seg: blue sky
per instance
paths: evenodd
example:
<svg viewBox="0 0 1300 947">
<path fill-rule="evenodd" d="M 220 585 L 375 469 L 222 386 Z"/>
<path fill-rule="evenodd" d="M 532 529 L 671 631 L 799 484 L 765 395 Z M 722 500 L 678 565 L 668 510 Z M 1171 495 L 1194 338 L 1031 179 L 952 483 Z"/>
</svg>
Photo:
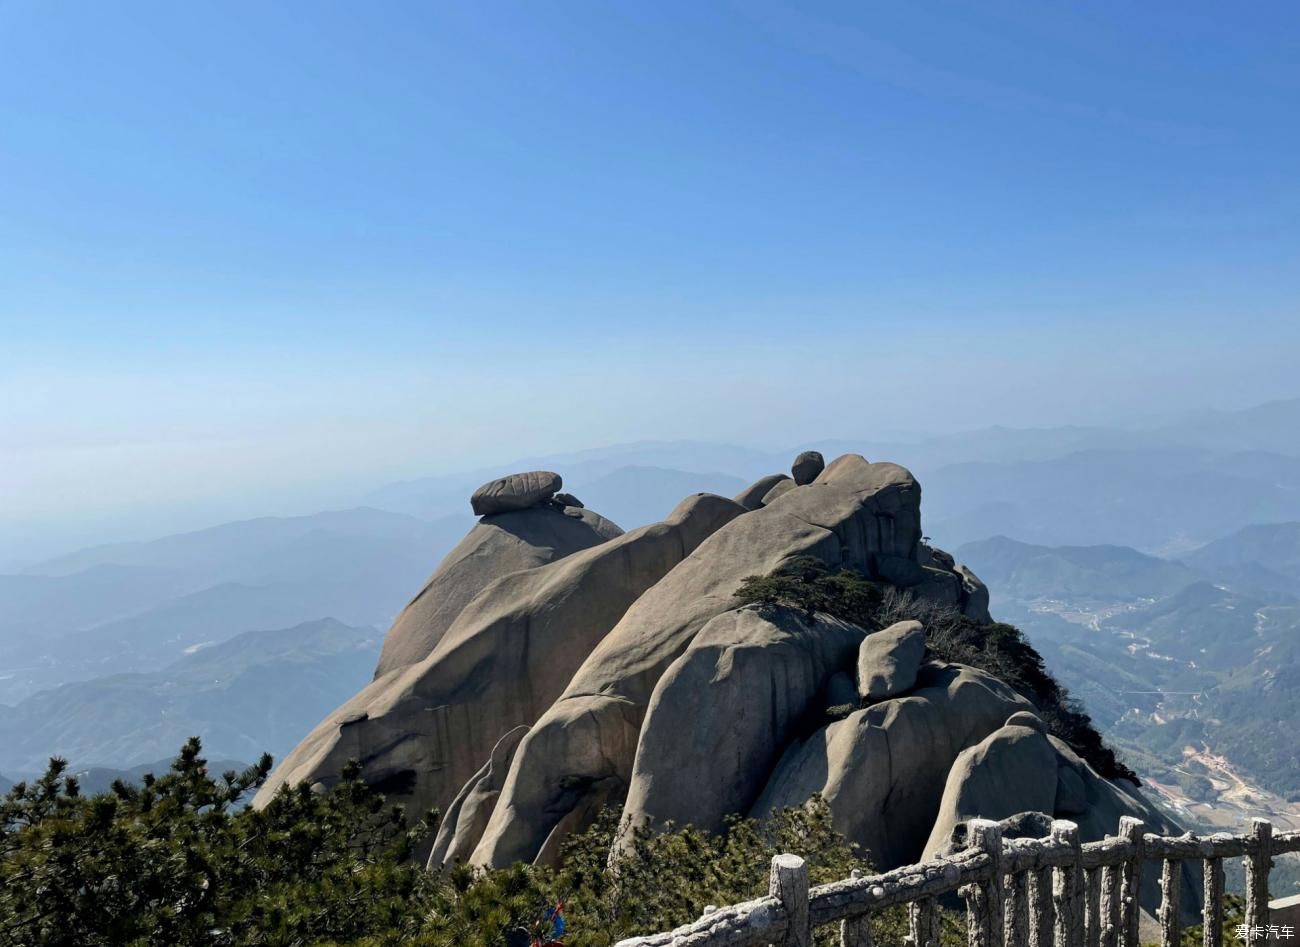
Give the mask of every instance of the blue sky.
<svg viewBox="0 0 1300 947">
<path fill-rule="evenodd" d="M 1300 8 L 1292 3 L 729 3 L 77 3 L 0 0 L 0 404 L 0 515 L 88 514 L 219 497 L 324 497 L 346 485 L 637 438 L 704 438 L 777 445 L 821 436 L 1079 422 L 1118 423 L 1204 405 L 1229 407 L 1300 394 L 1294 363 L 1300 348 Z"/>
</svg>

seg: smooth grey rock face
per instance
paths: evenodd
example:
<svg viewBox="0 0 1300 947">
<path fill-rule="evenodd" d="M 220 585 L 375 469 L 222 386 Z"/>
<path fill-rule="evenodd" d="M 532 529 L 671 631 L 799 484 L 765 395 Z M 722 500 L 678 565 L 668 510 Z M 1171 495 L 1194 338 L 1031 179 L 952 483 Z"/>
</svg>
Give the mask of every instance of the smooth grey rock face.
<svg viewBox="0 0 1300 947">
<path fill-rule="evenodd" d="M 562 492 L 556 493 L 552 499 L 557 503 L 565 507 L 572 507 L 580 509 L 584 508 L 584 504 L 575 496 L 569 493 Z"/>
<path fill-rule="evenodd" d="M 471 505 L 475 515 L 483 516 L 505 513 L 529 508 L 553 496 L 562 486 L 562 479 L 559 474 L 549 471 L 531 471 L 507 475 L 482 485 L 472 494 Z"/>
<path fill-rule="evenodd" d="M 749 809 L 782 752 L 810 712 L 821 711 L 819 699 L 832 675 L 850 665 L 865 634 L 860 627 L 829 617 L 811 617 L 798 609 L 749 606 L 720 614 L 708 622 L 660 678 L 651 697 L 638 742 L 624 814 L 631 828 L 670 820 L 715 832 L 723 831 L 727 814 Z"/>
<path fill-rule="evenodd" d="M 926 860 L 944 852 L 957 824 L 972 818 L 999 820 L 1024 812 L 1052 813 L 1056 797 L 1057 754 L 1041 727 L 1011 724 L 1006 725 L 959 754 L 948 774 L 938 814 L 922 857 Z M 1033 715 L 1017 713 L 1012 719 Z"/>
<path fill-rule="evenodd" d="M 761 478 L 737 494 L 733 499 L 748 510 L 755 510 L 761 507 L 766 496 L 779 484 L 783 482 L 792 482 L 786 474 L 773 474 Z"/>
<path fill-rule="evenodd" d="M 796 485 L 793 480 L 787 477 L 784 477 L 773 485 L 771 489 L 762 497 L 760 505 L 765 506 L 769 504 L 779 497 L 796 488 Z"/>
<path fill-rule="evenodd" d="M 811 450 L 800 453 L 792 464 L 792 473 L 795 484 L 800 486 L 812 483 L 822 472 L 825 468 L 824 458 L 820 452 Z"/>
<path fill-rule="evenodd" d="M 499 866 L 518 860 L 532 861 L 555 825 L 584 800 L 577 788 L 611 776 L 630 784 L 641 724 L 657 681 L 709 620 L 735 606 L 734 594 L 746 576 L 765 575 L 795 556 L 812 555 L 836 567 L 843 565 L 870 572 L 879 555 L 914 556 L 920 539 L 919 488 L 909 472 L 894 464 L 869 464 L 860 457 L 839 464 L 836 480 L 792 490 L 767 506 L 740 516 L 715 533 L 634 604 L 585 661 L 562 696 L 538 720 L 518 751 L 490 825 L 472 859 L 473 864 Z"/>
<path fill-rule="evenodd" d="M 749 815 L 761 818 L 782 807 L 803 805 L 815 793 L 821 793 L 831 810 L 834 827 L 865 850 L 872 864 L 884 869 L 918 861 L 938 813 L 947 773 L 960 752 L 999 728 L 1011 713 L 1031 705 L 999 680 L 975 669 L 962 666 L 930 663 L 923 667 L 913 691 L 878 703 L 822 728 L 804 741 L 790 744 Z"/>
<path fill-rule="evenodd" d="M 447 554 L 422 589 L 400 613 L 385 638 L 374 677 L 417 663 L 429 655 L 465 606 L 490 583 L 507 574 L 544 565 L 622 534 L 621 530 L 611 522 L 589 511 L 573 511 L 582 515 L 571 516 L 556 508 L 543 506 L 491 517 L 476 524 L 453 550 Z"/>
<path fill-rule="evenodd" d="M 527 726 L 519 726 L 506 733 L 492 749 L 489 759 L 456 796 L 444 815 L 426 866 L 432 871 L 457 862 L 463 862 L 471 853 L 485 827 L 505 779 L 509 764 L 519 743 L 527 732 Z"/>
<path fill-rule="evenodd" d="M 990 593 L 984 583 L 965 565 L 957 564 L 954 568 L 956 574 L 961 580 L 962 593 L 961 606 L 964 615 L 976 621 L 984 623 L 992 623 L 992 618 L 989 611 Z"/>
<path fill-rule="evenodd" d="M 862 642 L 859 650 L 857 666 L 858 694 L 863 701 L 873 702 L 892 697 L 911 689 L 915 683 L 925 655 L 925 630 L 919 621 L 904 621 L 868 635 Z"/>
<path fill-rule="evenodd" d="M 468 604 L 427 659 L 383 675 L 315 728 L 280 764 L 254 801 L 264 805 L 282 782 L 334 782 L 349 758 L 360 759 L 366 781 L 384 788 L 391 802 L 404 804 L 411 813 L 446 807 L 482 765 L 501 736 L 517 726 L 531 724 L 561 693 L 583 660 L 619 620 L 631 603 L 666 574 L 709 535 L 744 511 L 728 499 L 703 494 L 689 497 L 662 523 L 652 524 L 550 564 L 504 576 L 487 586 Z"/>
</svg>

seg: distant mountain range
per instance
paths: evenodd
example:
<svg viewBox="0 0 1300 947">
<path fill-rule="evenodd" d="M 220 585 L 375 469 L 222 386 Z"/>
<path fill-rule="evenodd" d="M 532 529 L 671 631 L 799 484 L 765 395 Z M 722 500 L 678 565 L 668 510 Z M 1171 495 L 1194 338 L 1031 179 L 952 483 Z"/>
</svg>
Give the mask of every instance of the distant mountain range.
<svg viewBox="0 0 1300 947">
<path fill-rule="evenodd" d="M 355 628 L 329 618 L 280 630 L 248 632 L 183 657 L 158 672 L 111 675 L 42 691 L 0 712 L 0 770 L 8 774 L 41 772 L 49 756 L 60 755 L 79 765 L 124 768 L 173 757 L 189 736 L 201 736 L 206 756 L 254 761 L 265 751 L 277 756 L 286 752 L 323 716 L 370 680 L 383 633 L 373 628 Z"/>
<path fill-rule="evenodd" d="M 924 486 L 923 522 L 933 541 L 971 564 L 993 591 L 996 607 L 1040 638 L 1099 717 L 1116 722 L 1136 706 L 1126 692 L 1217 686 L 1224 693 L 1233 674 L 1254 673 L 1241 647 L 1207 673 L 1215 639 L 1266 634 L 1275 654 L 1286 651 L 1286 603 L 1300 594 L 1300 399 L 1236 412 L 1200 412 L 1175 422 L 1130 429 L 1075 427 L 1028 430 L 994 427 L 939 437 L 811 441 L 777 451 L 703 442 L 641 442 L 515 461 L 487 468 L 390 484 L 358 499 L 358 508 L 310 515 L 245 520 L 146 541 L 80 549 L 0 576 L 0 773 L 18 761 L 30 769 L 54 751 L 113 766 L 171 758 L 185 729 L 201 726 L 222 744 L 205 750 L 243 760 L 296 739 L 289 721 L 257 714 L 264 697 L 243 686 L 203 692 L 192 677 L 237 641 L 248 656 L 238 679 L 258 681 L 256 667 L 275 667 L 290 689 L 316 687 L 320 698 L 349 672 L 369 677 L 374 661 L 366 646 L 342 647 L 335 635 L 369 641 L 388 624 L 472 523 L 467 500 L 474 487 L 504 472 L 541 468 L 558 470 L 582 502 L 628 529 L 660 519 L 691 492 L 734 494 L 761 475 L 786 470 L 799 449 L 859 453 L 911 467 Z M 296 659 L 287 662 L 272 630 L 314 626 L 328 619 L 348 630 L 308 635 Z M 172 700 L 177 674 L 200 696 L 182 706 Z M 127 734 L 114 743 L 96 715 Z M 1261 610 L 1263 632 L 1247 626 Z"/>
<path fill-rule="evenodd" d="M 22 575 L 0 576 L 0 703 L 13 703 L 50 686 L 110 674 L 161 669 L 192 649 L 223 641 L 245 631 L 287 626 L 328 616 L 353 625 L 387 625 L 473 520 L 464 514 L 431 521 L 375 509 L 357 509 L 309 516 L 246 521 L 147 542 L 96 547 L 32 566 Z"/>
</svg>

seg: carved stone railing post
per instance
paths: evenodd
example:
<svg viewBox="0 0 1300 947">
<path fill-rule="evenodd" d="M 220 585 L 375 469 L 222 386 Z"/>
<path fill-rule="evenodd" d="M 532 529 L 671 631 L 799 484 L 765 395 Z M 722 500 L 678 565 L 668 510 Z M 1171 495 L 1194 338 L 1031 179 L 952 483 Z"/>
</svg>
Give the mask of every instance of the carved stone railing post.
<svg viewBox="0 0 1300 947">
<path fill-rule="evenodd" d="M 1053 886 L 1053 897 L 1055 913 L 1055 947 L 1084 947 L 1084 924 L 1081 857 L 1078 825 L 1070 821 L 1056 820 L 1051 825 L 1051 838 L 1073 849 L 1073 856 L 1069 863 L 1056 868 Z"/>
<path fill-rule="evenodd" d="M 1030 931 L 1028 884 L 1028 872 L 1021 872 L 1010 876 L 1006 889 L 1005 912 L 1005 939 L 1006 947 L 1029 947 Z"/>
<path fill-rule="evenodd" d="M 1092 868 L 1085 870 L 1085 938 L 1086 947 L 1100 947 L 1100 942 L 1102 925 L 1101 910 L 1101 868 Z"/>
<path fill-rule="evenodd" d="M 840 935 L 841 947 L 872 947 L 872 937 L 869 914 L 863 914 L 843 919 L 840 926 Z M 850 878 L 857 879 L 861 877 L 861 872 L 857 869 L 852 869 Z"/>
<path fill-rule="evenodd" d="M 1122 915 L 1120 927 L 1121 947 L 1140 947 L 1139 934 L 1140 904 L 1139 900 L 1142 869 L 1142 854 L 1144 827 L 1143 821 L 1127 816 L 1122 816 L 1119 825 L 1119 835 L 1130 843 L 1134 852 L 1129 859 L 1123 863 L 1121 883 L 1122 891 Z"/>
<path fill-rule="evenodd" d="M 933 899 L 925 898 L 909 904 L 909 938 L 913 947 L 939 947 L 940 931 L 940 922 L 937 905 Z"/>
<path fill-rule="evenodd" d="M 1202 947 L 1222 947 L 1222 929 L 1224 918 L 1224 874 L 1222 858 L 1208 858 L 1205 863 L 1203 897 L 1204 895 L 1204 910 Z"/>
<path fill-rule="evenodd" d="M 780 901 L 785 911 L 788 923 L 785 937 L 779 947 L 811 947 L 811 930 L 809 916 L 809 873 L 805 860 L 796 855 L 785 853 L 774 857 L 771 864 L 769 887 L 769 895 Z"/>
<path fill-rule="evenodd" d="M 1251 828 L 1251 846 L 1245 860 L 1246 907 L 1245 922 L 1250 928 L 1250 936 L 1254 937 L 1257 928 L 1269 925 L 1268 879 L 1271 862 L 1272 825 L 1267 819 L 1253 818 Z"/>
<path fill-rule="evenodd" d="M 987 881 L 965 886 L 962 893 L 966 900 L 968 925 L 968 947 L 1001 947 L 1004 929 L 1003 911 L 1004 899 L 1002 863 L 1003 859 L 1001 826 L 995 822 L 983 819 L 973 819 L 968 822 L 968 848 L 986 854 L 990 861 L 990 876 Z"/>
<path fill-rule="evenodd" d="M 1160 880 L 1161 900 L 1158 916 L 1161 932 L 1160 947 L 1179 947 L 1181 932 L 1179 919 L 1181 879 L 1181 863 L 1173 859 L 1164 859 L 1162 863 Z"/>
<path fill-rule="evenodd" d="M 1122 871 L 1120 865 L 1108 865 L 1102 868 L 1100 906 L 1100 947 L 1118 947 L 1123 898 L 1122 887 Z"/>
<path fill-rule="evenodd" d="M 1030 939 L 1030 947 L 1054 947 L 1054 905 L 1052 897 L 1052 869 L 1044 868 L 1035 871 L 1029 879 L 1029 895 L 1031 920 Z"/>
</svg>

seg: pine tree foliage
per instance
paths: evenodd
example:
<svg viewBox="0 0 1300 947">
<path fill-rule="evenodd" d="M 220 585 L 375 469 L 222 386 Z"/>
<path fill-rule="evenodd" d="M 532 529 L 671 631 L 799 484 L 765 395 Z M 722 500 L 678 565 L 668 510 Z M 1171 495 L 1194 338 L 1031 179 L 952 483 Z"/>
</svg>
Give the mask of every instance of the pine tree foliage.
<svg viewBox="0 0 1300 947">
<path fill-rule="evenodd" d="M 52 760 L 44 777 L 17 785 L 0 802 L 0 945 L 285 945 L 336 944 L 504 947 L 507 931 L 521 927 L 537 933 L 546 909 L 564 900 L 568 947 L 608 947 L 620 938 L 671 928 L 699 916 L 706 904 L 725 905 L 764 894 L 772 855 L 789 850 L 807 858 L 814 884 L 846 877 L 854 868 L 867 869 L 854 846 L 834 830 L 828 808 L 818 799 L 761 823 L 734 817 L 721 835 L 672 825 L 660 833 L 626 832 L 613 868 L 609 856 L 620 828 L 618 811 L 605 811 L 590 829 L 569 839 L 558 868 L 521 865 L 480 873 L 461 866 L 433 875 L 415 863 L 411 855 L 434 826 L 433 814 L 408 830 L 402 813 L 365 785 L 354 763 L 328 792 L 286 786 L 261 810 L 244 805 L 270 772 L 269 756 L 243 773 L 209 774 L 196 738 L 186 745 L 168 773 L 135 786 L 116 784 L 110 793 L 84 797 L 62 760 Z M 881 940 L 902 940 L 902 914 L 893 911 L 876 920 Z M 835 932 L 829 929 L 818 936 L 828 946 Z"/>
</svg>

